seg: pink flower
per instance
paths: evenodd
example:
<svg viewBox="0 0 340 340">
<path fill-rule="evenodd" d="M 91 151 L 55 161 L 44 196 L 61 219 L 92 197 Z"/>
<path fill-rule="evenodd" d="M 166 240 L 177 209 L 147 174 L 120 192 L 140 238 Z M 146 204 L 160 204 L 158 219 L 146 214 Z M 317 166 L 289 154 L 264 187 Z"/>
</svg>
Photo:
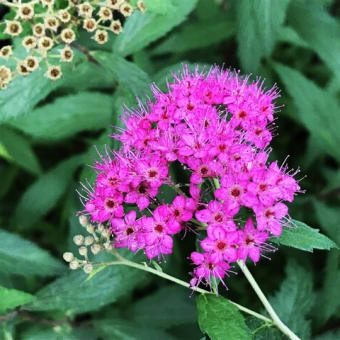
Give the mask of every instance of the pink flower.
<svg viewBox="0 0 340 340">
<path fill-rule="evenodd" d="M 190 257 L 193 262 L 197 267 L 195 268 L 193 273 L 194 279 L 190 281 L 192 286 L 197 285 L 203 280 L 211 284 L 211 278 L 213 277 L 217 278 L 221 280 L 227 275 L 227 272 L 230 268 L 229 264 L 223 261 L 216 261 L 216 257 L 215 260 L 210 253 L 203 253 L 193 252 Z"/>
<path fill-rule="evenodd" d="M 198 210 L 196 213 L 196 217 L 199 221 L 203 223 L 207 223 L 211 226 L 222 226 L 225 230 L 232 231 L 236 230 L 236 226 L 232 219 L 236 212 L 234 208 L 233 210 L 228 203 L 223 203 L 216 201 L 210 201 L 208 204 L 207 209 Z"/>
<path fill-rule="evenodd" d="M 190 220 L 192 218 L 194 210 L 196 209 L 196 205 L 194 200 L 181 195 L 182 196 L 176 196 L 171 206 L 170 205 L 170 210 L 171 218 L 175 219 L 178 223 L 186 222 Z"/>
<path fill-rule="evenodd" d="M 134 252 L 144 247 L 144 239 L 142 229 L 140 223 L 136 219 L 136 211 L 131 211 L 125 215 L 124 219 L 120 219 L 114 218 L 111 219 L 111 229 L 115 236 L 114 243 L 115 247 L 119 248 L 124 247 L 129 247 L 127 248 Z"/>
<path fill-rule="evenodd" d="M 278 90 L 274 87 L 266 92 L 260 79 L 252 83 L 248 76 L 244 77 L 235 72 L 214 67 L 207 72 L 191 71 L 185 66 L 183 72 L 173 76 L 174 81 L 168 84 L 168 92 L 163 94 L 154 84 L 151 89 L 153 97 L 145 102 L 138 101 L 138 109 L 125 109 L 122 120 L 127 128 L 118 128 L 114 137 L 122 143 L 120 150 L 113 153 L 107 149 L 106 154 L 94 167 L 97 172 L 96 182 L 93 188 L 85 189 L 86 194 L 81 196 L 84 201 L 85 213 L 90 215 L 92 222 L 111 225 L 115 248 L 126 247 L 134 252 L 143 249 L 148 259 L 158 258 L 173 253 L 173 236 L 181 231 L 189 220 L 191 229 L 200 236 L 204 233 L 203 239 L 200 243 L 204 253 L 192 252 L 191 259 L 196 265 L 191 283 L 196 286 L 203 280 L 210 283 L 213 278 L 223 279 L 230 267 L 228 263 L 249 258 L 257 262 L 263 252 L 272 250 L 266 243 L 268 236 L 279 236 L 289 213 L 285 201 L 292 202 L 296 193 L 301 191 L 293 173 L 285 165 L 280 167 L 274 162 L 268 165 L 269 145 L 272 138 L 274 116 L 276 109 L 274 100 L 278 97 Z M 170 204 L 164 204 L 163 189 L 167 186 L 179 193 Z M 180 169 L 181 183 L 176 183 L 175 169 Z M 240 222 L 244 212 L 249 217 L 244 227 Z M 128 213 L 124 215 L 124 205 L 128 205 Z"/>
<path fill-rule="evenodd" d="M 222 227 L 216 226 L 209 226 L 207 230 L 209 236 L 200 242 L 202 249 L 207 252 L 211 253 L 211 258 L 217 261 L 222 261 L 223 259 L 229 262 L 235 262 L 237 259 L 237 252 L 236 247 L 238 244 L 238 234 L 236 231 L 232 232 L 226 232 Z"/>
<path fill-rule="evenodd" d="M 269 236 L 266 232 L 260 231 L 255 229 L 252 218 L 249 218 L 245 225 L 244 229 L 239 231 L 239 238 L 238 257 L 244 261 L 246 261 L 246 258 L 249 256 L 251 260 L 255 263 L 259 261 L 261 253 L 261 247 L 265 243 Z"/>
</svg>

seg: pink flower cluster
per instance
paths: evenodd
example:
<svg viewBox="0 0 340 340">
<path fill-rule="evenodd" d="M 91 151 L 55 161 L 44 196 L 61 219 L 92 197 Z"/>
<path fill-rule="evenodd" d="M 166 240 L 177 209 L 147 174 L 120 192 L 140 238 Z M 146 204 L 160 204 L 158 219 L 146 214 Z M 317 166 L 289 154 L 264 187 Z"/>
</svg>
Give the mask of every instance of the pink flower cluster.
<svg viewBox="0 0 340 340">
<path fill-rule="evenodd" d="M 262 252 L 271 248 L 266 242 L 269 237 L 279 236 L 287 218 L 288 209 L 284 201 L 291 202 L 300 188 L 292 173 L 275 162 L 268 164 L 269 144 L 271 140 L 275 108 L 274 100 L 279 96 L 275 88 L 265 92 L 260 81 L 250 82 L 248 78 L 229 71 L 222 71 L 217 66 L 206 73 L 190 72 L 187 68 L 168 85 L 168 93 L 163 93 L 153 85 L 152 90 L 154 99 L 136 110 L 128 110 L 123 117 L 126 128 L 114 137 L 122 143 L 122 148 L 95 165 L 98 174 L 94 190 L 90 192 L 85 207 L 93 222 L 109 224 L 115 247 L 126 247 L 135 252 L 143 249 L 149 259 L 172 253 L 174 235 L 189 227 L 198 230 L 206 236 L 200 242 L 201 252 L 192 252 L 191 259 L 196 266 L 193 272 L 192 285 L 198 285 L 202 280 L 210 282 L 213 276 L 222 280 L 233 262 L 249 258 L 255 262 L 259 261 Z M 187 184 L 176 184 L 168 172 L 172 162 L 181 167 L 191 177 Z M 159 194 L 161 186 L 169 186 L 178 194 L 170 205 L 160 201 Z M 210 201 L 204 193 L 210 191 L 213 197 Z"/>
</svg>

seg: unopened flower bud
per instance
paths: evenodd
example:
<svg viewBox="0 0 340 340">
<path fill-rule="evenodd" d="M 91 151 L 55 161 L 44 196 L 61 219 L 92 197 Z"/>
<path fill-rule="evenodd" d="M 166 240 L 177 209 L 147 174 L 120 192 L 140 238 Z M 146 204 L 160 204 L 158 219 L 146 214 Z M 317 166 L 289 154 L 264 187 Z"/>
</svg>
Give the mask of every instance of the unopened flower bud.
<svg viewBox="0 0 340 340">
<path fill-rule="evenodd" d="M 137 6 L 139 10 L 143 13 L 146 11 L 146 7 L 144 2 L 140 0 L 137 2 Z"/>
<path fill-rule="evenodd" d="M 69 252 L 65 252 L 63 255 L 63 259 L 67 262 L 69 262 L 73 261 L 74 257 L 73 253 Z"/>
<path fill-rule="evenodd" d="M 14 37 L 19 35 L 22 31 L 23 30 L 21 25 L 19 21 L 15 21 L 16 20 L 12 21 L 7 21 L 6 23 L 6 27 L 4 33 Z"/>
<path fill-rule="evenodd" d="M 101 250 L 101 246 L 98 244 L 93 244 L 91 247 L 91 251 L 94 255 L 98 254 Z"/>
<path fill-rule="evenodd" d="M 50 66 L 45 74 L 45 76 L 52 80 L 53 81 L 57 80 L 57 79 L 61 78 L 62 74 L 60 66 Z"/>
<path fill-rule="evenodd" d="M 41 50 L 46 51 L 50 50 L 53 46 L 54 45 L 53 40 L 49 37 L 43 37 L 39 40 L 38 45 Z"/>
<path fill-rule="evenodd" d="M 106 43 L 108 40 L 108 33 L 104 30 L 98 30 L 95 32 L 95 36 L 94 38 L 97 43 L 101 45 Z"/>
<path fill-rule="evenodd" d="M 106 0 L 106 3 L 108 7 L 112 9 L 117 10 L 119 9 L 121 4 L 122 4 L 122 0 Z"/>
<path fill-rule="evenodd" d="M 82 256 L 86 256 L 87 254 L 87 248 L 85 246 L 81 246 L 79 249 L 79 254 Z"/>
<path fill-rule="evenodd" d="M 88 225 L 86 229 L 89 234 L 90 232 L 90 234 L 94 233 L 94 226 L 90 224 L 91 225 Z"/>
<path fill-rule="evenodd" d="M 12 75 L 11 71 L 8 67 L 4 66 L 0 66 L 0 82 L 1 84 L 5 84 L 7 85 L 12 79 Z"/>
<path fill-rule="evenodd" d="M 25 63 L 27 68 L 29 72 L 33 72 L 35 70 L 39 67 L 39 61 L 37 57 L 33 56 L 29 56 L 25 59 Z"/>
<path fill-rule="evenodd" d="M 33 18 L 34 14 L 34 10 L 32 6 L 33 5 L 27 4 L 23 4 L 18 10 L 19 17 L 24 20 L 29 20 Z"/>
<path fill-rule="evenodd" d="M 45 6 L 52 7 L 55 1 L 56 0 L 40 0 L 40 1 L 44 7 Z"/>
<path fill-rule="evenodd" d="M 95 31 L 97 27 L 97 21 L 92 18 L 89 18 L 85 19 L 83 23 L 83 27 L 86 31 L 91 32 Z"/>
<path fill-rule="evenodd" d="M 74 53 L 71 48 L 70 48 L 67 46 L 60 51 L 60 57 L 61 61 L 66 62 L 71 62 L 73 58 L 74 54 Z"/>
<path fill-rule="evenodd" d="M 104 243 L 104 246 L 106 250 L 112 250 L 113 248 L 112 243 L 111 242 L 108 242 Z"/>
<path fill-rule="evenodd" d="M 80 215 L 79 218 L 79 222 L 81 226 L 86 227 L 88 226 L 89 222 L 88 218 L 86 218 L 88 217 L 84 215 Z"/>
<path fill-rule="evenodd" d="M 122 25 L 120 21 L 118 20 L 113 20 L 111 23 L 110 28 L 114 34 L 118 35 L 119 34 L 122 32 Z"/>
<path fill-rule="evenodd" d="M 104 228 L 105 227 L 101 224 L 100 223 L 97 227 L 98 232 L 101 233 L 103 232 Z"/>
<path fill-rule="evenodd" d="M 38 23 L 34 25 L 32 29 L 33 33 L 36 37 L 43 37 L 45 33 L 45 28 L 43 24 L 39 23 Z"/>
<path fill-rule="evenodd" d="M 17 64 L 16 69 L 19 74 L 23 76 L 25 76 L 29 74 L 29 69 L 28 71 L 27 66 L 25 62 L 26 61 L 18 61 Z"/>
<path fill-rule="evenodd" d="M 9 44 L 8 46 L 5 46 L 0 49 L 0 57 L 4 59 L 8 59 L 12 54 L 13 53 L 12 48 Z"/>
<path fill-rule="evenodd" d="M 64 29 L 63 29 L 60 36 L 63 42 L 65 42 L 67 44 L 71 44 L 75 39 L 75 34 L 73 30 L 68 28 Z"/>
<path fill-rule="evenodd" d="M 105 238 L 109 238 L 110 234 L 110 231 L 108 229 L 104 229 L 101 234 L 103 234 L 101 235 Z"/>
<path fill-rule="evenodd" d="M 66 23 L 70 21 L 71 17 L 70 13 L 66 10 L 62 9 L 64 10 L 59 10 L 58 13 L 58 18 L 59 18 L 61 22 Z"/>
<path fill-rule="evenodd" d="M 129 17 L 133 12 L 133 10 L 132 6 L 129 6 L 131 5 L 124 3 L 126 4 L 121 5 L 120 7 L 120 11 L 125 17 Z"/>
<path fill-rule="evenodd" d="M 105 21 L 108 20 L 112 20 L 113 15 L 112 14 L 112 10 L 109 8 L 105 7 L 101 7 L 98 13 L 98 15 L 100 18 L 100 19 Z"/>
<path fill-rule="evenodd" d="M 93 244 L 94 240 L 94 238 L 92 236 L 89 236 L 85 237 L 85 239 L 84 243 L 87 247 L 88 246 L 92 244 Z"/>
<path fill-rule="evenodd" d="M 56 32 L 59 26 L 59 23 L 57 18 L 52 16 L 47 16 L 46 18 L 45 16 L 44 24 L 46 28 L 52 30 Z"/>
<path fill-rule="evenodd" d="M 85 2 L 77 6 L 78 8 L 78 12 L 80 16 L 85 17 L 91 17 L 93 12 L 93 8 L 91 4 L 89 2 Z"/>
<path fill-rule="evenodd" d="M 27 36 L 23 39 L 22 44 L 25 48 L 27 52 L 28 51 L 31 49 L 35 48 L 37 43 L 37 39 L 33 36 Z"/>
<path fill-rule="evenodd" d="M 71 261 L 69 264 L 70 269 L 75 270 L 79 268 L 79 264 L 78 261 L 74 260 L 75 261 Z"/>
<path fill-rule="evenodd" d="M 93 268 L 92 264 L 88 263 L 84 265 L 83 269 L 86 274 L 90 274 L 93 270 Z"/>
<path fill-rule="evenodd" d="M 79 246 L 83 244 L 84 242 L 84 236 L 80 235 L 75 235 L 73 238 L 74 243 Z"/>
</svg>

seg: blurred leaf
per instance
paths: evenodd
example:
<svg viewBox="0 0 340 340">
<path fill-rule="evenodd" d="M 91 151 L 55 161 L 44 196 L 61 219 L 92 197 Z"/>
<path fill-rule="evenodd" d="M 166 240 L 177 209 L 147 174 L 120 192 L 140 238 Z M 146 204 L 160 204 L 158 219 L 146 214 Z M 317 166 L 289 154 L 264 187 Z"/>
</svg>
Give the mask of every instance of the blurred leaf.
<svg viewBox="0 0 340 340">
<path fill-rule="evenodd" d="M 340 139 L 340 133 L 339 135 L 340 125 L 339 114 L 340 108 L 335 98 L 306 78 L 298 71 L 283 65 L 275 63 L 274 68 L 285 85 L 287 91 L 293 99 L 298 109 L 298 118 L 305 126 L 319 143 L 320 147 L 328 153 L 335 157 L 340 161 L 340 151 L 339 147 Z"/>
<path fill-rule="evenodd" d="M 293 44 L 300 47 L 308 48 L 309 45 L 304 41 L 292 27 L 287 26 L 281 28 L 278 33 L 279 40 L 282 42 Z"/>
<path fill-rule="evenodd" d="M 210 20 L 191 23 L 186 24 L 179 32 L 174 32 L 165 40 L 152 50 L 152 54 L 157 55 L 167 53 L 180 53 L 189 51 L 194 49 L 203 48 L 218 43 L 231 37 L 234 32 L 234 23 L 231 16 L 221 14 L 219 18 L 214 17 Z"/>
<path fill-rule="evenodd" d="M 47 96 L 53 90 L 59 86 L 62 80 L 54 82 L 44 76 L 44 70 L 39 69 L 25 77 L 19 76 L 15 78 L 5 91 L 0 91 L 0 122 L 7 121 L 9 118 L 16 117 L 22 114 L 30 112 L 38 102 Z"/>
<path fill-rule="evenodd" d="M 196 308 L 193 299 L 190 298 L 190 292 L 183 288 L 178 286 L 167 286 L 160 289 L 155 293 L 144 298 L 136 302 L 128 313 L 130 317 L 137 321 L 138 323 L 147 325 L 153 327 L 164 328 L 168 328 L 172 326 L 196 322 L 197 317 Z"/>
<path fill-rule="evenodd" d="M 194 8 L 198 0 L 185 0 L 187 1 L 179 0 L 162 0 L 166 3 L 170 3 L 173 5 L 168 7 L 167 11 L 163 14 L 158 14 L 150 12 L 143 13 L 137 12 L 133 13 L 131 17 L 127 21 L 124 27 L 124 31 L 118 36 L 114 44 L 114 52 L 122 56 L 125 56 L 133 53 L 145 47 L 154 41 L 163 36 L 173 28 L 181 23 Z"/>
<path fill-rule="evenodd" d="M 329 250 L 332 248 L 337 248 L 337 245 L 331 240 L 323 234 L 319 233 L 319 229 L 312 228 L 308 226 L 304 223 L 293 219 L 291 225 L 288 227 L 284 227 L 281 236 L 277 238 L 272 238 L 270 241 L 279 244 L 284 245 L 302 250 L 311 252 L 315 249 Z"/>
<path fill-rule="evenodd" d="M 150 81 L 148 75 L 135 64 L 128 61 L 123 58 L 104 51 L 96 51 L 92 54 L 101 64 L 103 66 L 111 73 L 116 81 L 120 84 L 124 85 L 128 89 L 136 96 L 141 96 L 145 95 L 150 85 Z"/>
<path fill-rule="evenodd" d="M 319 308 L 320 313 L 318 313 L 317 318 L 323 323 L 327 321 L 340 306 L 340 293 L 339 289 L 340 285 L 340 250 L 333 250 L 328 256 L 323 279 L 323 286 L 320 293 L 321 295 L 321 304 Z M 323 229 L 338 242 L 340 242 L 340 213 L 338 207 L 328 207 L 325 203 L 318 201 L 314 201 L 314 206 L 316 214 Z"/>
<path fill-rule="evenodd" d="M 322 228 L 338 243 L 340 244 L 340 212 L 338 207 L 331 207 L 320 201 L 314 200 L 314 208 L 317 216 Z"/>
<path fill-rule="evenodd" d="M 12 309 L 16 307 L 20 306 L 32 301 L 34 298 L 34 296 L 25 292 L 19 290 L 13 289 L 8 289 L 4 287 L 0 286 L 0 313 L 4 312 L 8 309 Z"/>
<path fill-rule="evenodd" d="M 51 210 L 67 189 L 76 168 L 85 162 L 84 155 L 78 155 L 61 162 L 54 168 L 50 170 L 43 175 L 31 185 L 27 189 L 22 196 L 15 210 L 14 217 L 14 223 L 18 225 L 21 228 L 29 228 Z"/>
<path fill-rule="evenodd" d="M 321 335 L 317 336 L 312 339 L 316 340 L 338 340 L 340 337 L 340 329 L 336 329 L 338 330 L 329 331 Z"/>
<path fill-rule="evenodd" d="M 262 57 L 269 57 L 271 54 L 277 40 L 278 34 L 285 19 L 287 8 L 290 0 L 263 0 L 259 1 L 255 0 L 239 0 L 237 3 L 237 18 L 238 24 L 237 37 L 239 48 L 238 53 L 243 67 L 246 72 L 255 72 L 258 68 Z"/>
<path fill-rule="evenodd" d="M 246 319 L 246 323 L 250 330 L 253 336 L 253 340 L 283 340 L 284 337 L 280 330 L 274 326 L 270 324 L 266 324 L 264 321 L 257 318 L 256 317 L 248 316 Z"/>
<path fill-rule="evenodd" d="M 57 274 L 61 272 L 65 269 L 61 262 L 52 257 L 48 252 L 40 248 L 36 245 L 4 230 L 0 230 L 0 270 L 9 273 L 21 275 L 31 275 L 48 276 Z"/>
<path fill-rule="evenodd" d="M 172 2 L 172 0 L 143 0 L 146 6 L 148 12 L 152 13 L 165 14 L 170 10 L 174 10 Z"/>
<path fill-rule="evenodd" d="M 222 297 L 217 297 L 213 295 L 198 295 L 197 301 L 198 321 L 201 331 L 209 336 L 213 340 L 223 340 L 228 333 L 228 338 L 235 340 L 252 339 L 251 333 L 246 325 L 243 317 L 236 306 L 232 304 L 226 299 Z"/>
<path fill-rule="evenodd" d="M 270 302 L 282 321 L 296 334 L 305 340 L 310 339 L 310 321 L 306 318 L 312 307 L 315 299 L 313 292 L 313 278 L 311 273 L 294 261 L 290 260 L 287 265 L 286 270 L 286 277 L 276 295 L 270 299 Z"/>
<path fill-rule="evenodd" d="M 11 162 L 15 163 L 34 174 L 39 174 L 41 171 L 39 161 L 34 153 L 31 146 L 25 138 L 19 134 L 10 129 L 0 126 L 0 156 L 6 159 Z"/>
<path fill-rule="evenodd" d="M 70 313 L 82 313 L 98 309 L 115 301 L 122 296 L 128 294 L 137 286 L 141 285 L 147 275 L 144 272 L 121 265 L 113 265 L 107 267 L 90 280 L 86 280 L 88 276 L 81 270 L 73 271 L 67 274 L 46 286 L 36 294 L 36 300 L 26 308 L 37 311 L 52 310 L 61 310 Z M 107 261 L 112 261 L 113 257 L 106 254 L 107 256 L 101 254 L 95 258 Z"/>
<path fill-rule="evenodd" d="M 297 32 L 318 54 L 323 61 L 337 76 L 340 80 L 340 42 L 339 38 L 340 34 L 340 24 L 338 20 L 330 15 L 325 8 L 322 7 L 320 3 L 302 0 L 294 0 L 289 9 L 288 21 L 290 25 L 294 27 Z"/>
<path fill-rule="evenodd" d="M 36 138 L 56 140 L 69 137 L 83 130 L 96 130 L 108 126 L 110 122 L 110 118 L 112 114 L 113 101 L 111 96 L 94 92 L 81 92 L 77 94 L 65 96 L 58 99 L 52 103 L 39 107 L 29 114 L 21 116 L 17 119 L 9 121 L 11 125 Z"/>
<path fill-rule="evenodd" d="M 142 326 L 131 321 L 120 319 L 111 319 L 105 320 L 94 321 L 94 325 L 97 330 L 101 333 L 102 339 L 107 340 L 115 339 L 124 340 L 175 340 L 175 338 L 169 334 L 162 330 L 156 329 L 148 325 Z"/>
<path fill-rule="evenodd" d="M 47 328 L 40 325 L 35 325 L 23 333 L 21 339 L 24 340 L 84 340 L 93 340 L 98 338 L 92 329 L 81 326 L 77 328 L 73 328 L 68 324 L 64 323 L 53 327 Z"/>
</svg>

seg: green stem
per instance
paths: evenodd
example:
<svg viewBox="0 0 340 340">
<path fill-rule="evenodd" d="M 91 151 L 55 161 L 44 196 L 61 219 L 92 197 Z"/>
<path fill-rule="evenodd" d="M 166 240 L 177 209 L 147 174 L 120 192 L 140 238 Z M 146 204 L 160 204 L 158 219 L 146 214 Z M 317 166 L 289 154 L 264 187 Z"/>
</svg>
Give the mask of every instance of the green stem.
<svg viewBox="0 0 340 340">
<path fill-rule="evenodd" d="M 110 265 L 125 265 L 131 267 L 148 272 L 173 282 L 189 289 L 193 290 L 202 294 L 214 294 L 207 290 L 202 289 L 198 287 L 191 287 L 189 283 L 162 272 L 150 267 L 145 264 L 139 264 L 128 260 L 124 258 L 115 252 L 114 255 L 120 260 L 118 261 L 95 263 L 93 264 Z M 235 306 L 240 310 L 257 318 L 269 323 L 273 323 L 270 319 L 256 312 L 249 309 L 230 300 L 227 300 Z"/>
<path fill-rule="evenodd" d="M 271 317 L 275 326 L 281 330 L 284 334 L 288 336 L 289 339 L 294 340 L 302 340 L 292 332 L 280 319 L 272 307 L 259 286 L 250 272 L 243 261 L 237 261 L 238 264 L 245 276 L 257 295 L 267 311 Z"/>
</svg>

